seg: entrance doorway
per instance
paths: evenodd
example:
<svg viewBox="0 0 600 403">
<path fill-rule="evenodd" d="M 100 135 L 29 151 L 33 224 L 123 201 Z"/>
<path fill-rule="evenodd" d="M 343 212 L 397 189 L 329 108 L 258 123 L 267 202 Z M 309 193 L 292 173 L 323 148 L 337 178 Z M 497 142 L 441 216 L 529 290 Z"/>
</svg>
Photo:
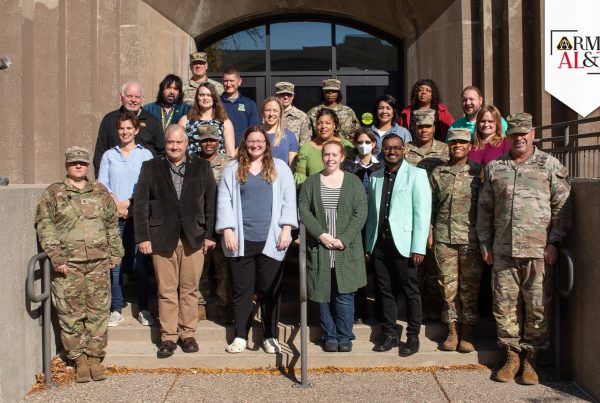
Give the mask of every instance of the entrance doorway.
<svg viewBox="0 0 600 403">
<path fill-rule="evenodd" d="M 209 56 L 209 76 L 221 81 L 221 72 L 228 66 L 234 66 L 241 72 L 243 80 L 240 92 L 256 101 L 259 107 L 263 100 L 274 93 L 274 84 L 279 81 L 288 81 L 296 85 L 294 105 L 304 111 L 321 103 L 322 81 L 329 78 L 338 78 L 342 83 L 341 91 L 343 98 L 343 103 L 351 107 L 360 119 L 363 113 L 372 111 L 374 98 L 387 93 L 402 101 L 404 88 L 401 68 L 402 54 L 400 45 L 359 29 L 335 23 L 316 21 L 292 21 L 262 24 L 242 30 L 218 40 L 198 44 L 198 49 L 205 49 Z"/>
</svg>

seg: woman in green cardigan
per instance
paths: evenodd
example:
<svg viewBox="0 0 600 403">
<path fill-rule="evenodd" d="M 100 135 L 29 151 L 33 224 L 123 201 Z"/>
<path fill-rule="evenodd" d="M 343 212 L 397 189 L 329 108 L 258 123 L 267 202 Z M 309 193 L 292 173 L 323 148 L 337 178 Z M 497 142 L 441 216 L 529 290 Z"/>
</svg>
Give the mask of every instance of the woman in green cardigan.
<svg viewBox="0 0 600 403">
<path fill-rule="evenodd" d="M 299 209 L 300 217 L 306 228 L 307 236 L 307 287 L 309 299 L 319 303 L 321 325 L 323 332 L 324 350 L 328 352 L 350 352 L 352 348 L 354 313 L 354 293 L 357 289 L 366 285 L 366 274 L 361 230 L 365 222 L 367 214 L 367 203 L 363 185 L 356 175 L 339 170 L 345 155 L 344 145 L 338 141 L 329 141 L 322 146 L 322 157 L 324 168 L 321 172 L 308 177 L 302 186 L 299 197 Z"/>
</svg>

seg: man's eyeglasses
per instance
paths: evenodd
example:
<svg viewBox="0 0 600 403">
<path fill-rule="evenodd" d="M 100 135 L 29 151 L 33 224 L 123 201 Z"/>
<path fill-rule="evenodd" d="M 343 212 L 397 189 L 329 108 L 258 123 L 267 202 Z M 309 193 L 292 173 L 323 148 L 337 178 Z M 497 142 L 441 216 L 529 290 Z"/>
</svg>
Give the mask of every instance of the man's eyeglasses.
<svg viewBox="0 0 600 403">
<path fill-rule="evenodd" d="M 405 148 L 402 146 L 386 146 L 381 149 L 385 152 L 397 151 L 401 151 Z"/>
</svg>

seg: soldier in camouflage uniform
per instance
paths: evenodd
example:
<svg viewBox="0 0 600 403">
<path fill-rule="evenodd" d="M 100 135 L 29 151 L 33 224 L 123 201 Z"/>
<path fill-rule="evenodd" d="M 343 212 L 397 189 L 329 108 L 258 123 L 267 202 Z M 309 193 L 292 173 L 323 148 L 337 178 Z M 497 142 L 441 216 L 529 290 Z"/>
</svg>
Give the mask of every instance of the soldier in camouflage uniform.
<svg viewBox="0 0 600 403">
<path fill-rule="evenodd" d="M 445 163 L 449 160 L 448 146 L 444 143 L 434 139 L 435 125 L 435 111 L 431 109 L 425 109 L 423 110 L 417 110 L 413 113 L 417 129 L 415 138 L 409 143 L 405 145 L 404 157 L 405 161 L 414 166 L 425 169 L 430 177 L 435 167 Z M 423 320 L 439 320 L 441 308 L 441 301 L 438 280 L 437 268 L 430 243 L 425 257 L 423 262 L 419 267 L 418 274 L 419 286 L 422 294 L 423 314 Z"/>
<path fill-rule="evenodd" d="M 503 382 L 511 381 L 522 366 L 521 384 L 536 384 L 539 380 L 534 368 L 536 353 L 548 346 L 551 324 L 550 315 L 553 285 L 551 268 L 544 265 L 553 265 L 557 259 L 559 246 L 571 224 L 570 187 L 567 170 L 557 159 L 536 148 L 533 144 L 535 135 L 530 114 L 518 113 L 508 117 L 507 137 L 510 144 L 510 152 L 490 163 L 486 168 L 478 205 L 477 231 L 483 258 L 487 264 L 492 264 L 493 312 L 496 319 L 499 345 L 507 350 L 507 362 L 497 373 L 496 380 Z M 522 363 L 518 354 L 523 351 Z"/>
<path fill-rule="evenodd" d="M 323 108 L 328 108 L 335 111 L 339 119 L 340 124 L 338 130 L 339 136 L 349 141 L 352 141 L 354 132 L 360 127 L 359 121 L 354 111 L 349 107 L 341 104 L 342 99 L 341 88 L 341 81 L 334 79 L 327 79 L 323 81 L 323 103 L 310 109 L 307 113 L 310 124 L 308 130 L 303 131 L 300 135 L 304 142 L 316 135 L 316 116 L 319 110 Z"/>
<path fill-rule="evenodd" d="M 471 334 L 472 327 L 479 321 L 479 315 L 477 305 L 483 265 L 478 246 L 475 223 L 482 165 L 468 160 L 470 148 L 471 133 L 470 129 L 457 128 L 448 130 L 448 138 L 450 158 L 449 162 L 434 169 L 430 179 L 432 191 L 432 215 L 434 255 L 438 268 L 438 278 L 444 303 L 442 314 L 442 321 L 448 324 L 448 336 L 441 346 L 441 350 L 450 351 L 470 352 L 474 351 Z"/>
<path fill-rule="evenodd" d="M 208 251 L 205 256 L 204 265 L 199 288 L 200 293 L 199 302 L 199 319 L 202 314 L 206 319 L 206 301 L 205 296 L 210 295 L 209 278 L 209 270 L 212 262 L 217 279 L 216 296 L 217 294 L 217 307 L 220 322 L 225 325 L 233 323 L 233 313 L 231 309 L 231 287 L 229 279 L 229 268 L 228 263 L 224 255 L 219 237 L 215 232 L 212 238 L 217 240 L 215 248 Z M 232 159 L 227 154 L 218 152 L 218 126 L 210 125 L 200 127 L 199 131 L 200 135 L 199 141 L 201 150 L 200 157 L 209 161 L 217 184 L 218 185 L 223 170 Z"/>
<path fill-rule="evenodd" d="M 311 140 L 310 133 L 311 133 L 309 120 L 306 113 L 292 105 L 295 94 L 294 91 L 295 87 L 294 84 L 287 82 L 277 82 L 275 85 L 276 95 L 282 103 L 284 109 L 283 114 L 283 119 L 284 127 L 294 133 L 299 146 Z"/>
<path fill-rule="evenodd" d="M 219 96 L 223 95 L 224 89 L 222 84 L 217 81 L 208 78 L 206 74 L 208 65 L 207 62 L 207 54 L 204 52 L 195 52 L 190 55 L 190 69 L 192 73 L 192 77 L 184 83 L 183 89 L 184 91 L 184 96 L 183 103 L 193 106 L 197 89 L 200 84 L 204 82 L 208 82 L 214 86 Z"/>
<path fill-rule="evenodd" d="M 105 355 L 110 303 L 110 270 L 119 264 L 124 253 L 119 232 L 116 206 L 109 192 L 102 184 L 89 182 L 86 177 L 90 162 L 89 150 L 79 147 L 71 147 L 66 152 L 66 163 L 67 175 L 64 181 L 52 184 L 42 193 L 36 214 L 36 229 L 41 246 L 48 255 L 54 270 L 52 277 L 52 300 L 57 313 L 61 330 L 61 339 L 69 359 L 75 360 L 77 369 L 76 376 L 77 383 L 105 379 L 104 368 L 99 364 Z"/>
</svg>

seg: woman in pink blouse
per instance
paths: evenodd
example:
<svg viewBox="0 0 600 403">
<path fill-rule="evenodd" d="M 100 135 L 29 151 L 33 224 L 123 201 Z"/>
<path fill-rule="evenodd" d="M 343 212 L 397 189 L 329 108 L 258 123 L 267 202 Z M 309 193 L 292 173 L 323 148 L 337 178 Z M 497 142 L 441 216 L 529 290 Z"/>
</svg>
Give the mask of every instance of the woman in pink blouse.
<svg viewBox="0 0 600 403">
<path fill-rule="evenodd" d="M 469 160 L 485 165 L 508 152 L 510 147 L 505 137 L 503 137 L 502 129 L 501 116 L 499 110 L 493 105 L 484 105 L 477 114 L 474 137 L 474 144 L 469 153 Z"/>
</svg>

